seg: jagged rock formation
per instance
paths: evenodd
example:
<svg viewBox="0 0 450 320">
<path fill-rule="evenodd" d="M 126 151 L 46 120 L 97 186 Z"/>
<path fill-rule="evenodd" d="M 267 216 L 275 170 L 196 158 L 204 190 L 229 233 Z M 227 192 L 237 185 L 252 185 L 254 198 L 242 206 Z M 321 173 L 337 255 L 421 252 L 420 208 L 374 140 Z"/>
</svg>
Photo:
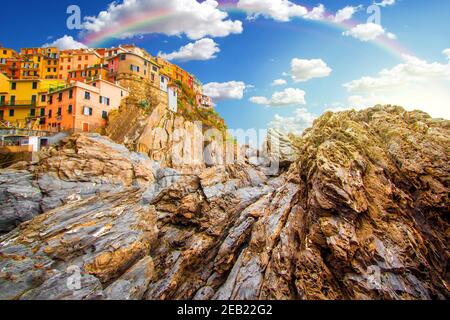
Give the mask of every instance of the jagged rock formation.
<svg viewBox="0 0 450 320">
<path fill-rule="evenodd" d="M 141 154 L 130 152 L 123 146 L 115 144 L 107 138 L 96 135 L 87 136 L 78 134 L 65 139 L 62 145 L 50 148 L 41 155 L 41 160 L 36 163 L 20 163 L 3 171 L 0 177 L 0 197 L 3 206 L 0 216 L 0 233 L 10 231 L 23 222 L 29 220 L 37 215 L 63 205 L 113 190 L 117 192 L 129 187 L 146 185 L 154 181 L 154 171 L 157 164 Z"/>
<path fill-rule="evenodd" d="M 432 119 L 422 112 L 407 112 L 398 107 L 378 106 L 367 110 L 325 114 L 295 142 L 299 157 L 286 173 L 270 178 L 256 167 L 244 164 L 212 167 L 201 173 L 185 173 L 153 165 L 148 179 L 140 183 L 132 183 L 119 190 L 112 189 L 109 193 L 65 203 L 23 224 L 0 239 L 0 298 L 7 299 L 368 299 L 449 299 L 448 249 L 449 211 L 449 121 Z M 54 167 L 43 163 L 56 163 L 57 154 L 33 166 L 2 172 L 2 179 L 10 181 L 14 174 L 27 176 L 23 188 L 32 188 L 40 174 Z M 93 140 L 111 146 L 110 140 L 97 137 Z M 62 180 L 66 175 L 63 171 L 72 167 L 68 166 L 56 176 Z M 83 157 L 75 151 L 73 157 Z M 112 160 L 103 158 L 105 165 Z"/>
</svg>

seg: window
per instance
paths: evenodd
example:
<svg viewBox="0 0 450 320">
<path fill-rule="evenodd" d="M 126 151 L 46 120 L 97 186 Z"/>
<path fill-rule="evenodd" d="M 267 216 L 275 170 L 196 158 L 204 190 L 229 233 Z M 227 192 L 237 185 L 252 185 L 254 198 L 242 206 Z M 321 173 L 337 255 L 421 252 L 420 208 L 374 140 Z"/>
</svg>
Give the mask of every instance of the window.
<svg viewBox="0 0 450 320">
<path fill-rule="evenodd" d="M 63 108 L 59 107 L 57 112 L 57 116 L 61 116 L 62 114 L 62 109 Z"/>
<path fill-rule="evenodd" d="M 14 109 L 10 109 L 9 111 L 9 115 L 10 117 L 14 117 L 15 112 Z"/>
<path fill-rule="evenodd" d="M 85 95 L 85 100 L 90 100 L 91 96 L 89 91 L 88 93 L 86 90 Z"/>
<path fill-rule="evenodd" d="M 40 109 L 40 115 L 41 117 L 45 117 L 45 108 L 41 108 L 43 109 Z"/>
<path fill-rule="evenodd" d="M 30 115 L 31 117 L 35 117 L 36 113 L 36 109 L 31 109 L 30 111 Z"/>
<path fill-rule="evenodd" d="M 87 116 L 92 116 L 93 114 L 93 109 L 91 107 L 87 107 L 85 106 L 83 110 L 83 114 Z"/>
<path fill-rule="evenodd" d="M 107 119 L 108 115 L 107 111 L 102 111 L 102 118 L 106 120 Z"/>
<path fill-rule="evenodd" d="M 32 85 L 32 89 L 37 89 L 38 83 L 37 82 L 33 82 Z"/>
<path fill-rule="evenodd" d="M 110 104 L 110 99 L 106 97 L 100 96 L 100 102 L 101 104 L 105 104 L 109 106 Z"/>
<path fill-rule="evenodd" d="M 120 59 L 121 61 L 125 61 L 126 60 L 126 56 L 127 55 L 124 54 L 120 55 Z"/>
<path fill-rule="evenodd" d="M 52 118 L 52 110 L 49 110 L 48 115 L 49 118 Z"/>
<path fill-rule="evenodd" d="M 58 95 L 58 101 L 61 102 L 63 98 L 63 94 L 61 91 Z"/>
<path fill-rule="evenodd" d="M 34 104 L 35 104 L 37 100 L 37 96 L 36 95 L 32 95 L 31 99 L 31 103 Z"/>
<path fill-rule="evenodd" d="M 53 102 L 53 95 L 49 95 L 48 98 L 49 96 L 49 104 L 52 104 Z"/>
<path fill-rule="evenodd" d="M 17 83 L 15 82 L 13 82 L 11 86 L 12 91 L 13 90 L 16 90 L 17 86 Z"/>
<path fill-rule="evenodd" d="M 73 89 L 70 89 L 69 92 L 69 99 L 72 99 L 73 97 Z"/>
<path fill-rule="evenodd" d="M 140 70 L 141 69 L 137 66 L 131 65 L 130 66 L 131 71 L 135 72 L 139 72 Z"/>
<path fill-rule="evenodd" d="M 17 96 L 12 95 L 10 98 L 10 105 L 15 105 L 16 97 Z"/>
<path fill-rule="evenodd" d="M 70 114 L 72 114 L 73 110 L 73 106 L 71 105 L 69 105 L 68 108 L 67 112 Z"/>
</svg>

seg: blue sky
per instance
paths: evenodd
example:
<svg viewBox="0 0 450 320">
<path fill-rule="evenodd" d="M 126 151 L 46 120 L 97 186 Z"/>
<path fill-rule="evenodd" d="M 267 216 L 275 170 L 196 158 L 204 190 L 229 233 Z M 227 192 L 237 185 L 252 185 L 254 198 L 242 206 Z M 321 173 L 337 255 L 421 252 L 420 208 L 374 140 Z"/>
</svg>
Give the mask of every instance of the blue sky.
<svg viewBox="0 0 450 320">
<path fill-rule="evenodd" d="M 437 117 L 450 117 L 450 49 L 449 29 L 450 1 L 444 0 L 379 0 L 381 16 L 380 29 L 372 25 L 367 29 L 369 14 L 365 11 L 374 2 L 365 0 L 357 1 L 231 0 L 226 7 L 216 7 L 213 0 L 209 0 L 192 13 L 183 12 L 183 19 L 167 19 L 128 33 L 125 39 L 110 38 L 101 44 L 107 47 L 122 43 L 133 43 L 146 49 L 152 54 L 179 52 L 180 48 L 206 38 L 221 50 L 196 62 L 196 55 L 175 62 L 198 77 L 204 83 L 217 83 L 221 90 L 216 98 L 217 110 L 225 119 L 230 128 L 266 128 L 270 125 L 282 129 L 300 131 L 325 110 L 342 110 L 350 106 L 358 108 L 377 103 L 400 103 L 409 109 L 419 108 Z M 86 35 L 93 34 L 107 24 L 119 24 L 140 11 L 136 6 L 108 8 L 109 0 L 59 0 L 46 3 L 41 1 L 28 1 L 26 11 L 20 2 L 4 2 L 2 11 L 20 14 L 4 14 L 0 23 L 0 44 L 16 49 L 51 43 L 64 36 L 72 36 L 74 43 L 83 42 Z M 92 16 L 91 25 L 81 30 L 68 30 L 66 8 L 72 4 L 78 4 L 83 17 Z M 337 18 L 337 13 L 346 7 L 354 9 L 349 19 L 344 21 L 349 27 L 342 29 L 330 21 Z M 210 13 L 212 18 L 207 27 L 199 27 L 195 15 L 202 10 Z M 162 6 L 155 0 L 136 0 L 147 12 Z M 402 51 L 382 48 L 379 43 L 383 39 L 394 47 L 402 47 L 410 56 L 401 56 Z M 321 3 L 326 10 L 325 16 L 312 18 L 310 14 Z M 241 96 L 235 87 L 232 95 L 225 92 L 238 82 L 246 87 Z M 99 16 L 101 10 L 109 10 L 112 17 L 111 21 Z M 277 79 L 284 79 L 287 84 L 276 86 L 270 85 Z M 309 78 L 305 81 L 295 82 L 294 75 Z M 226 11 L 229 17 L 217 18 L 217 14 Z M 197 0 L 176 0 L 190 5 Z M 295 58 L 299 67 L 296 71 L 291 68 Z M 177 14 L 177 7 L 170 7 L 171 0 L 166 5 Z M 284 18 L 276 15 L 286 9 Z M 237 5 L 241 10 L 228 10 Z M 230 21 L 226 26 L 222 21 Z"/>
</svg>

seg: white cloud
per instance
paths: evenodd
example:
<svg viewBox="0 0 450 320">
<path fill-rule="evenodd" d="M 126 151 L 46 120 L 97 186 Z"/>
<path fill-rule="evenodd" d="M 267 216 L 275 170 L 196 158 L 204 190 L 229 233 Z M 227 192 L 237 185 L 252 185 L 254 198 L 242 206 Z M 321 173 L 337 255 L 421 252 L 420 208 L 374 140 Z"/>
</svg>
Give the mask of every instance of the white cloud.
<svg viewBox="0 0 450 320">
<path fill-rule="evenodd" d="M 296 82 L 304 82 L 314 78 L 319 78 L 326 77 L 330 75 L 332 71 L 322 59 L 314 59 L 310 60 L 294 58 L 291 62 L 291 73 L 292 79 Z"/>
<path fill-rule="evenodd" d="M 218 45 L 214 40 L 208 38 L 204 38 L 193 43 L 190 43 L 182 47 L 177 51 L 168 54 L 162 53 L 158 54 L 163 58 L 168 60 L 189 61 L 198 60 L 202 61 L 217 58 L 216 53 L 220 52 Z"/>
<path fill-rule="evenodd" d="M 450 59 L 450 48 L 448 49 L 443 50 L 443 52 L 442 53 L 447 56 L 448 59 Z"/>
<path fill-rule="evenodd" d="M 376 3 L 375 3 L 376 5 L 384 7 L 394 5 L 396 2 L 396 0 L 383 0 L 382 2 Z"/>
<path fill-rule="evenodd" d="M 347 6 L 342 9 L 339 10 L 336 14 L 334 18 L 334 21 L 339 23 L 342 22 L 352 19 L 353 15 L 357 12 L 363 7 L 361 6 L 356 6 L 358 7 L 351 6 Z"/>
<path fill-rule="evenodd" d="M 408 109 L 420 109 L 436 117 L 450 118 L 450 110 L 449 106 L 450 96 L 450 60 L 445 64 L 437 62 L 428 62 L 412 56 L 404 56 L 404 62 L 390 69 L 385 69 L 380 71 L 377 76 L 367 76 L 354 80 L 343 85 L 353 95 L 349 98 L 349 102 L 354 106 L 368 106 L 376 104 L 395 104 L 403 106 Z M 447 49 L 442 52 L 449 57 L 450 50 Z"/>
<path fill-rule="evenodd" d="M 317 20 L 321 20 L 325 18 L 325 8 L 323 4 L 319 4 L 319 5 L 315 7 L 309 12 L 305 15 L 305 18 L 308 19 Z"/>
<path fill-rule="evenodd" d="M 299 89 L 293 88 L 288 88 L 280 92 L 275 92 L 270 99 L 261 96 L 251 97 L 250 100 L 253 103 L 260 105 L 264 105 L 274 107 L 282 107 L 296 105 L 302 105 L 306 104 L 305 97 L 305 91 Z"/>
<path fill-rule="evenodd" d="M 271 85 L 274 86 L 282 86 L 287 84 L 287 81 L 284 79 L 277 79 L 273 81 Z"/>
<path fill-rule="evenodd" d="M 291 117 L 284 117 L 276 114 L 273 120 L 269 123 L 269 127 L 277 130 L 281 132 L 286 134 L 291 133 L 300 135 L 304 130 L 312 126 L 313 123 L 316 118 L 317 117 L 304 108 L 299 108 L 294 111 L 294 115 Z"/>
<path fill-rule="evenodd" d="M 64 35 L 63 37 L 58 39 L 51 43 L 47 43 L 42 46 L 45 47 L 56 47 L 60 49 L 61 50 L 82 49 L 84 49 L 88 47 L 82 43 L 75 40 L 72 36 Z"/>
<path fill-rule="evenodd" d="M 291 20 L 291 18 L 298 17 L 304 17 L 308 12 L 307 8 L 287 0 L 239 0 L 237 7 L 247 12 L 249 16 L 249 18 L 253 19 L 259 16 L 263 16 L 267 18 L 271 18 L 275 20 L 280 21 L 286 22 Z"/>
<path fill-rule="evenodd" d="M 252 86 L 246 84 L 241 81 L 230 81 L 228 82 L 220 83 L 214 82 L 206 84 L 203 87 L 204 94 L 216 100 L 239 100 L 243 98 L 244 92 L 246 88 L 250 88 Z"/>
<path fill-rule="evenodd" d="M 373 23 L 367 23 L 365 24 L 360 24 L 347 31 L 343 32 L 343 36 L 351 36 L 355 38 L 365 42 L 376 39 L 379 37 L 384 35 L 391 39 L 396 38 L 394 34 L 386 31 L 381 25 Z"/>
<path fill-rule="evenodd" d="M 112 2 L 105 11 L 101 11 L 96 17 L 86 17 L 83 26 L 85 34 L 97 33 L 112 29 L 118 28 L 125 21 L 136 21 L 148 19 L 148 23 L 144 23 L 139 27 L 130 31 L 124 31 L 116 37 L 124 39 L 146 34 L 155 33 L 159 33 L 171 36 L 186 34 L 188 38 L 197 40 L 208 36 L 215 37 L 224 37 L 229 35 L 242 33 L 243 29 L 241 21 L 233 21 L 228 18 L 228 14 L 218 8 L 219 3 L 214 0 L 208 0 L 201 2 L 194 0 L 124 0 L 120 3 L 116 2 Z M 151 17 L 155 13 L 160 13 L 164 19 L 152 20 Z"/>
</svg>

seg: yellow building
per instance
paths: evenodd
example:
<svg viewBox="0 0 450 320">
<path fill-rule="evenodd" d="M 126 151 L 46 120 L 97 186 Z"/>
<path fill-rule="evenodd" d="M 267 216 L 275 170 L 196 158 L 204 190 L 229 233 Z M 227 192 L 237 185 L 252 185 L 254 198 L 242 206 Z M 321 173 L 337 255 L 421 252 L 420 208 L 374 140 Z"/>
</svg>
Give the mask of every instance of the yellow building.
<svg viewBox="0 0 450 320">
<path fill-rule="evenodd" d="M 47 103 L 47 95 L 49 91 L 61 85 L 64 85 L 64 82 L 57 80 L 25 79 L 17 80 L 13 80 L 7 79 L 7 84 L 5 85 L 4 78 L 1 78 L 0 85 L 0 92 L 7 92 L 4 94 L 0 94 L 0 101 L 2 101 L 0 108 L 0 119 L 8 123 L 12 126 L 20 128 L 32 128 L 36 126 L 36 122 L 40 120 L 40 116 L 45 118 L 45 110 Z"/>
<path fill-rule="evenodd" d="M 57 79 L 59 72 L 59 49 L 54 47 L 48 48 L 22 48 L 20 54 L 22 59 L 21 64 L 21 72 L 20 79 L 26 80 L 35 79 Z"/>
<path fill-rule="evenodd" d="M 0 120 L 1 122 L 4 118 L 4 107 L 7 103 L 9 100 L 9 91 L 10 85 L 9 78 L 4 75 L 5 74 L 0 74 Z"/>
</svg>

